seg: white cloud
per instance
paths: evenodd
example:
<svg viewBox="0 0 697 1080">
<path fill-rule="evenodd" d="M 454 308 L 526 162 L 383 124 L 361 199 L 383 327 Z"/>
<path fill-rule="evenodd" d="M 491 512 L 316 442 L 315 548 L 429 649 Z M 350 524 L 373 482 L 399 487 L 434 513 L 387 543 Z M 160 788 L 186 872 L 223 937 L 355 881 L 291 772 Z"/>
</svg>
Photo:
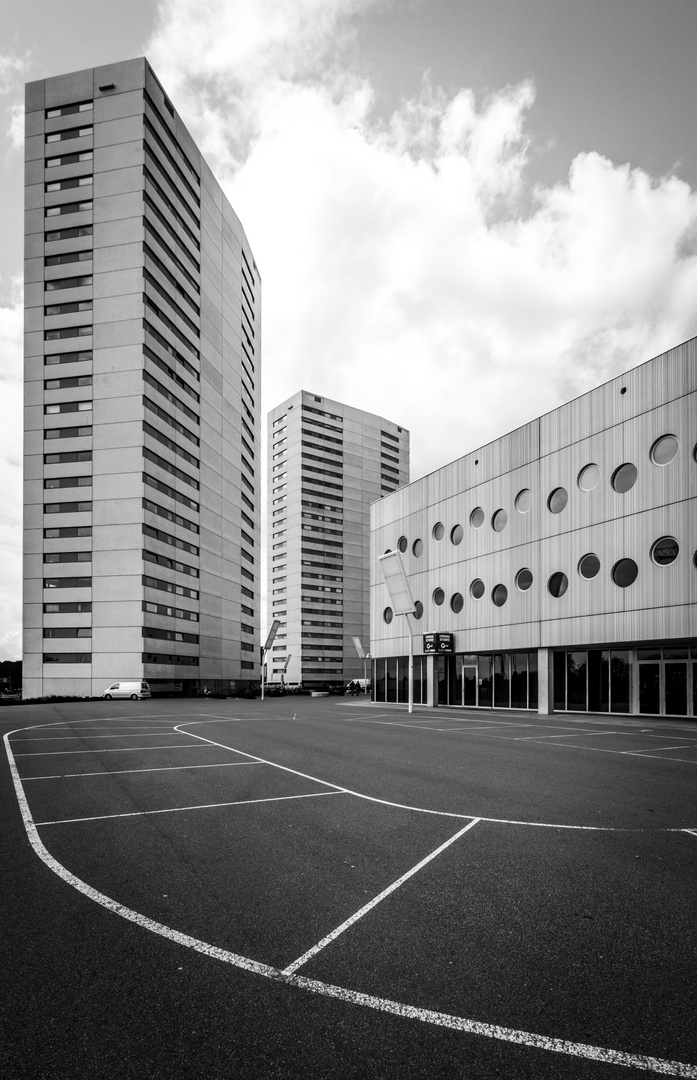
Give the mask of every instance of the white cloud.
<svg viewBox="0 0 697 1080">
<path fill-rule="evenodd" d="M 10 151 L 22 150 L 24 134 L 24 107 L 21 99 L 22 82 L 27 72 L 29 60 L 28 54 L 20 57 L 13 54 L 0 54 L 0 96 L 9 96 L 16 99 L 4 107 L 5 120 L 5 130 L 9 140 Z"/>
<path fill-rule="evenodd" d="M 24 107 L 22 103 L 16 102 L 5 110 L 7 118 L 7 133 L 9 137 L 10 145 L 13 150 L 22 150 L 24 141 Z"/>
<path fill-rule="evenodd" d="M 0 307 L 0 397 L 2 401 L 2 422 L 0 426 L 0 462 L 3 476 L 2 499 L 0 506 L 0 548 L 2 555 L 0 562 L 0 627 L 9 629 L 0 639 L 0 659 L 21 659 L 22 512 L 22 414 L 23 410 L 22 389 L 22 304 L 20 282 L 14 282 L 14 296 L 10 306 Z"/>
<path fill-rule="evenodd" d="M 382 413 L 412 429 L 413 476 L 427 471 L 697 332 L 695 235 L 697 199 L 687 185 L 673 177 L 656 179 L 590 152 L 573 160 L 566 183 L 532 192 L 527 178 L 528 122 L 535 91 L 531 81 L 503 88 L 482 102 L 466 86 L 449 96 L 425 79 L 419 97 L 402 103 L 387 123 L 377 124 L 373 110 L 377 89 L 350 69 L 347 45 L 350 18 L 376 5 L 352 0 L 178 0 L 164 7 L 148 55 L 208 153 L 248 233 L 263 277 L 265 408 L 302 387 Z"/>
</svg>

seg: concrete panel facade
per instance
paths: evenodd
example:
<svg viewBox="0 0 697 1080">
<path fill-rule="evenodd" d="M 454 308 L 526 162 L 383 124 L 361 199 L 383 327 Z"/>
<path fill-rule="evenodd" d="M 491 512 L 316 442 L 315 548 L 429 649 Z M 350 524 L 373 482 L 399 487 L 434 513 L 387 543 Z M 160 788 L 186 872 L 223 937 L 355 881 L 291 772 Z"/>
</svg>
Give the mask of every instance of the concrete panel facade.
<svg viewBox="0 0 697 1080">
<path fill-rule="evenodd" d="M 381 417 L 302 390 L 272 411 L 268 418 L 268 523 L 267 530 L 268 626 L 277 618 L 281 624 L 267 661 L 268 679 L 317 687 L 364 676 L 364 667 L 352 640 L 359 637 L 365 651 L 369 652 L 369 586 L 370 504 L 409 481 L 409 431 Z"/>
<path fill-rule="evenodd" d="M 243 229 L 145 58 L 28 84 L 26 110 L 25 565 L 24 697 L 61 693 L 100 694 L 116 678 L 148 678 L 155 691 L 217 689 L 258 677 L 260 510 L 259 459 L 260 277 Z M 246 274 L 245 318 L 254 329 L 253 339 L 242 341 L 239 278 Z M 244 422 L 248 449 L 242 457 L 239 434 Z M 67 153 L 81 155 L 78 163 L 62 163 Z"/>
<path fill-rule="evenodd" d="M 404 616 L 388 621 L 390 602 L 378 558 L 387 550 L 399 549 L 419 611 L 413 622 L 418 678 L 439 682 L 441 702 L 485 706 L 495 703 L 497 676 L 482 675 L 479 666 L 500 663 L 501 703 L 512 705 L 513 655 L 536 654 L 524 662 L 539 672 L 539 695 L 520 707 L 543 707 L 542 677 L 547 678 L 547 651 L 552 653 L 553 686 L 544 689 L 544 708 L 608 710 L 605 697 L 598 706 L 596 677 L 606 681 L 603 664 L 623 669 L 622 693 L 612 711 L 695 713 L 697 613 L 697 339 L 693 339 L 488 445 L 466 455 L 373 506 L 371 524 L 371 640 L 387 700 L 396 700 L 410 641 Z M 437 632 L 453 634 L 453 656 L 425 655 L 422 634 Z M 478 669 L 468 690 L 461 670 L 463 665 Z"/>
</svg>

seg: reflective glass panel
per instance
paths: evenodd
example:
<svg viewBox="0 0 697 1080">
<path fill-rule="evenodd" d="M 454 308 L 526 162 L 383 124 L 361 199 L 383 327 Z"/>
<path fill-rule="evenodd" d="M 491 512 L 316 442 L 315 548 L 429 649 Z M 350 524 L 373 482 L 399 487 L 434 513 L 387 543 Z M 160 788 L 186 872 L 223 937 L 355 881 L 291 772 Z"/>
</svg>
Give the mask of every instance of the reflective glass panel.
<svg viewBox="0 0 697 1080">
<path fill-rule="evenodd" d="M 661 437 L 654 443 L 651 449 L 650 456 L 653 463 L 660 466 L 666 465 L 676 456 L 679 446 L 676 436 L 669 434 Z"/>
<path fill-rule="evenodd" d="M 527 568 L 523 568 L 516 574 L 516 586 L 521 591 L 525 591 L 529 590 L 533 582 L 533 576 L 531 571 Z"/>
<path fill-rule="evenodd" d="M 568 577 L 562 572 L 555 572 L 550 578 L 548 584 L 548 589 L 551 595 L 557 598 L 559 598 L 564 595 L 568 587 Z"/>
<path fill-rule="evenodd" d="M 613 567 L 612 576 L 613 581 L 618 587 L 625 588 L 631 586 L 636 579 L 638 574 L 638 568 L 636 563 L 630 559 L 622 559 Z"/>
<path fill-rule="evenodd" d="M 600 561 L 596 554 L 590 553 L 581 558 L 578 566 L 579 574 L 586 579 L 592 579 L 599 573 L 600 567 Z"/>
<path fill-rule="evenodd" d="M 551 513 L 556 514 L 560 513 L 566 507 L 568 500 L 568 493 L 562 486 L 552 491 L 548 500 L 548 507 Z"/>
<path fill-rule="evenodd" d="M 492 517 L 492 527 L 495 532 L 501 532 L 505 529 L 507 522 L 507 512 L 503 509 L 498 509 Z"/>
<path fill-rule="evenodd" d="M 668 565 L 677 559 L 679 552 L 679 545 L 675 538 L 669 536 L 665 536 L 654 542 L 651 551 L 651 557 L 654 562 L 659 565 Z"/>
<path fill-rule="evenodd" d="M 598 484 L 600 477 L 600 472 L 599 467 L 594 462 L 584 467 L 579 473 L 577 482 L 580 489 L 586 492 L 593 490 Z"/>
<path fill-rule="evenodd" d="M 618 468 L 613 475 L 612 480 L 612 485 L 615 491 L 619 493 L 624 493 L 631 489 L 636 482 L 638 474 L 635 466 L 631 463 L 625 463 Z"/>
</svg>

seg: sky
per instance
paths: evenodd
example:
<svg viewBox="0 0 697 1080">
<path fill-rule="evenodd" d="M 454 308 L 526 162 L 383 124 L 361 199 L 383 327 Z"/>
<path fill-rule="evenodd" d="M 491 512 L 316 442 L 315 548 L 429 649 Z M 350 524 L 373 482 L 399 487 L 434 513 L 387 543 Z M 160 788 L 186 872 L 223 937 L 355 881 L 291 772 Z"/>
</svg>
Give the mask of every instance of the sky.
<svg viewBox="0 0 697 1080">
<path fill-rule="evenodd" d="M 697 2 L 691 0 L 282 0 L 121 0 L 117 6 L 82 0 L 0 0 L 0 459 L 4 481 L 0 520 L 0 660 L 21 657 L 22 279 L 22 110 L 23 82 L 146 54 L 240 216 L 262 275 L 263 413 L 302 388 L 382 415 L 410 430 L 413 480 L 697 333 L 697 150 L 693 115 L 697 92 Z"/>
</svg>

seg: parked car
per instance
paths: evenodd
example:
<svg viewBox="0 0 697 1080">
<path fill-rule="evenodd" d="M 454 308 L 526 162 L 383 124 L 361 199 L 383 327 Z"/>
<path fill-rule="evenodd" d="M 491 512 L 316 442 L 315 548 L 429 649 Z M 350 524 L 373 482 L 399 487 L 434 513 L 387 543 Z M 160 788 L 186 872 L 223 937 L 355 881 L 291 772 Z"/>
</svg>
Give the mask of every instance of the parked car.
<svg viewBox="0 0 697 1080">
<path fill-rule="evenodd" d="M 148 682 L 144 680 L 132 680 L 126 681 L 115 682 L 105 689 L 103 697 L 108 700 L 120 698 L 129 698 L 134 700 L 151 698 L 151 692 Z"/>
</svg>

